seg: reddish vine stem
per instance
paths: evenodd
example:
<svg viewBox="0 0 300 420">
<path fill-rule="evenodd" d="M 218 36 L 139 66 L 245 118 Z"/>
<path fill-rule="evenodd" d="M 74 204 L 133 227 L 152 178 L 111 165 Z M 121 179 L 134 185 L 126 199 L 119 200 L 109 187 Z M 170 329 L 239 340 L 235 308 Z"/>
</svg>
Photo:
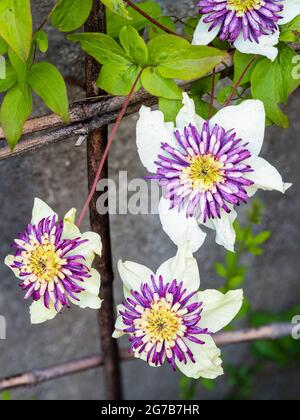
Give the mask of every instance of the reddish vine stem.
<svg viewBox="0 0 300 420">
<path fill-rule="evenodd" d="M 88 197 L 84 204 L 77 223 L 77 226 L 80 227 L 82 223 L 89 206 L 97 187 L 98 182 L 111 146 L 116 134 L 120 124 L 124 116 L 129 105 L 138 83 L 142 73 L 142 70 L 138 75 L 133 85 L 129 94 L 124 102 L 123 106 L 113 127 L 106 146 L 105 150 L 96 173 L 94 182 L 93 183 Z"/>
<path fill-rule="evenodd" d="M 155 19 L 153 18 L 141 9 L 133 2 L 130 0 L 124 0 L 128 5 L 129 6 L 145 18 L 150 22 L 159 28 L 163 31 L 169 34 L 177 36 L 186 39 L 178 34 L 159 22 Z"/>
<path fill-rule="evenodd" d="M 258 58 L 258 57 L 259 56 L 255 55 L 248 64 L 247 64 L 238 80 L 234 86 L 232 91 L 227 100 L 224 106 L 225 107 L 226 107 L 230 104 L 236 93 L 242 81 L 250 68 L 255 62 Z"/>
<path fill-rule="evenodd" d="M 212 115 L 213 109 L 214 100 L 215 92 L 215 82 L 216 70 L 214 67 L 212 74 L 212 80 L 211 87 L 212 87 L 210 99 L 210 104 L 209 108 L 208 119 L 210 119 Z"/>
</svg>

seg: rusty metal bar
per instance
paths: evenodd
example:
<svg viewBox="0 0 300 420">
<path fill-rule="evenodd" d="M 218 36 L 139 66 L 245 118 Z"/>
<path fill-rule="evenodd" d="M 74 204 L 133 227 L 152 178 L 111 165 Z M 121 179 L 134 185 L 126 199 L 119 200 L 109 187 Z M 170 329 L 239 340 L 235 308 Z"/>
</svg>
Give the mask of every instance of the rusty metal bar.
<svg viewBox="0 0 300 420">
<path fill-rule="evenodd" d="M 86 371 L 103 366 L 103 360 L 101 356 L 94 355 L 67 362 L 54 366 L 43 369 L 37 369 L 33 371 L 25 372 L 8 378 L 0 379 L 0 391 L 28 386 L 35 386 L 41 383 L 65 376 Z M 218 333 L 213 338 L 218 346 L 223 346 L 233 344 L 239 344 L 259 340 L 272 340 L 284 337 L 291 336 L 293 325 L 287 323 L 285 324 L 275 324 L 269 325 L 256 329 L 248 329 L 231 332 Z M 122 361 L 134 360 L 133 355 L 124 350 L 119 354 Z"/>
<path fill-rule="evenodd" d="M 18 156 L 28 152 L 69 138 L 72 136 L 80 135 L 83 131 L 87 133 L 94 130 L 115 122 L 119 112 L 124 102 L 124 97 L 99 96 L 93 100 L 90 99 L 82 100 L 73 104 L 70 108 L 70 122 L 66 124 L 55 114 L 51 114 L 31 119 L 26 122 L 23 131 L 23 135 L 21 140 L 13 151 L 6 145 L 3 131 L 0 126 L 0 161 L 6 159 Z M 134 95 L 126 112 L 125 116 L 137 113 L 142 105 L 151 106 L 156 104 L 158 99 L 152 96 L 143 90 Z M 217 68 L 217 72 L 222 72 L 224 75 L 229 74 L 230 70 L 222 65 Z M 190 82 L 180 82 L 179 86 L 186 90 L 190 87 Z M 229 60 L 227 66 L 231 65 L 233 61 Z"/>
<path fill-rule="evenodd" d="M 100 295 L 103 300 L 102 306 L 99 312 L 99 327 L 101 340 L 102 358 L 104 369 L 105 399 L 110 400 L 119 400 L 122 398 L 121 377 L 119 362 L 118 342 L 111 337 L 114 330 L 114 310 L 113 287 L 113 271 L 111 245 L 109 215 L 99 215 L 96 208 L 96 205 L 99 194 L 95 194 L 90 205 L 90 217 L 92 230 L 101 236 L 103 245 L 103 250 L 102 257 L 96 259 L 96 269 L 100 272 L 101 278 L 101 288 Z M 88 178 L 90 189 L 93 184 L 99 163 L 107 144 L 108 134 L 108 127 L 104 126 L 91 132 L 88 137 L 87 144 Z M 106 26 L 105 7 L 98 0 L 94 0 L 93 8 L 90 16 L 85 26 L 85 32 L 106 32 Z M 86 79 L 87 97 L 99 96 L 102 92 L 97 88 L 96 83 L 100 68 L 99 64 L 91 57 L 87 55 L 86 62 Z M 104 178 L 108 178 L 108 164 L 107 160 L 101 176 Z"/>
</svg>

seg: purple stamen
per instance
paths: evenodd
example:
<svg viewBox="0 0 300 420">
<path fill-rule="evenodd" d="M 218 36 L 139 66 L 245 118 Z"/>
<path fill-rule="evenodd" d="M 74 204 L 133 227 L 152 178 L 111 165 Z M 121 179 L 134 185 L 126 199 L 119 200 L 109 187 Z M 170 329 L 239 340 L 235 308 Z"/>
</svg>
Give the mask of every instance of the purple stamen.
<svg viewBox="0 0 300 420">
<path fill-rule="evenodd" d="M 132 290 L 130 295 L 122 305 L 123 307 L 119 312 L 124 326 L 122 331 L 130 335 L 129 339 L 130 345 L 129 351 L 134 351 L 143 356 L 151 364 L 157 366 L 162 365 L 166 360 L 176 371 L 176 361 L 187 363 L 189 359 L 195 364 L 195 359 L 188 343 L 195 343 L 201 345 L 206 344 L 200 337 L 206 334 L 210 334 L 207 328 L 200 328 L 201 315 L 203 308 L 203 303 L 196 300 L 195 296 L 197 292 L 188 293 L 186 289 L 183 290 L 183 283 L 176 280 L 167 283 L 161 275 L 156 279 L 153 275 L 146 284 L 141 284 L 139 291 Z M 139 307 L 139 311 L 135 310 L 135 307 Z"/>
<path fill-rule="evenodd" d="M 191 124 L 185 128 L 183 134 L 178 131 L 174 132 L 178 143 L 178 149 L 169 146 L 165 143 L 162 144 L 162 154 L 158 155 L 157 166 L 157 173 L 154 177 L 164 189 L 164 197 L 170 201 L 170 208 L 175 208 L 179 210 L 186 208 L 186 218 L 195 217 L 204 223 L 209 219 L 221 218 L 221 209 L 230 214 L 229 205 L 235 206 L 247 202 L 249 197 L 245 188 L 254 184 L 247 178 L 247 174 L 253 171 L 247 161 L 252 155 L 247 148 L 248 144 L 242 144 L 233 129 L 227 131 L 216 124 L 212 129 L 208 121 L 204 123 L 201 133 Z M 171 168 L 165 165 L 167 160 L 173 162 Z"/>
<path fill-rule="evenodd" d="M 58 224 L 56 216 L 43 219 L 35 225 L 27 225 L 24 233 L 18 235 L 18 240 L 16 240 L 12 246 L 16 250 L 13 263 L 11 264 L 11 268 L 19 270 L 18 275 L 23 278 L 19 286 L 26 292 L 25 299 L 31 298 L 36 301 L 42 299 L 46 308 L 54 307 L 58 313 L 64 307 L 70 307 L 69 300 L 71 299 L 79 301 L 78 295 L 85 290 L 82 284 L 85 280 L 91 277 L 90 268 L 84 264 L 85 257 L 75 250 L 81 245 L 89 241 L 80 238 L 72 239 L 62 239 L 62 235 L 64 224 L 61 220 Z"/>
<path fill-rule="evenodd" d="M 281 3 L 285 0 L 249 0 L 242 2 L 239 0 L 200 0 L 197 4 L 200 8 L 199 12 L 204 16 L 204 22 L 210 25 L 210 31 L 217 27 L 221 27 L 218 34 L 220 40 L 234 43 L 241 33 L 243 35 L 243 39 L 247 41 L 259 43 L 259 38 L 263 35 L 269 35 L 275 32 L 278 28 L 278 24 L 282 18 L 281 13 L 283 9 L 283 5 L 277 3 Z"/>
</svg>

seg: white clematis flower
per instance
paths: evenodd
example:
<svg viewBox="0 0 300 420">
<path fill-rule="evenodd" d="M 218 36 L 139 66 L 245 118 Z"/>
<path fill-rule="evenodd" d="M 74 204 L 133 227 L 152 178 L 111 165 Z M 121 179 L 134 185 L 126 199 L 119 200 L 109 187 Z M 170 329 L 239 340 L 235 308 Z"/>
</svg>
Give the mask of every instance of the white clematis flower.
<svg viewBox="0 0 300 420">
<path fill-rule="evenodd" d="M 243 290 L 230 291 L 225 295 L 215 290 L 199 291 L 200 283 L 200 277 L 197 263 L 191 252 L 189 244 L 184 244 L 178 251 L 177 255 L 164 263 L 155 274 L 148 268 L 132 262 L 119 262 L 119 272 L 124 285 L 125 302 L 118 306 L 118 315 L 114 337 L 117 338 L 125 334 L 129 334 L 130 348 L 136 357 L 148 362 L 152 366 L 160 367 L 164 362 L 170 363 L 174 370 L 180 369 L 186 376 L 197 379 L 201 377 L 210 379 L 214 379 L 223 374 L 221 353 L 214 343 L 213 335 L 230 323 L 240 310 L 243 300 Z"/>
<path fill-rule="evenodd" d="M 196 115 L 194 102 L 184 93 L 183 107 L 176 118 L 176 129 L 173 123 L 164 123 L 163 113 L 142 106 L 137 127 L 137 147 L 142 162 L 147 169 L 155 174 L 152 178 L 157 179 L 165 192 L 159 206 L 159 213 L 164 230 L 177 246 L 189 240 L 194 253 L 205 241 L 205 233 L 201 230 L 200 225 L 216 230 L 216 242 L 233 252 L 236 237 L 233 224 L 237 216 L 236 207 L 245 202 L 259 189 L 274 190 L 284 193 L 292 184 L 285 184 L 277 170 L 265 160 L 259 156 L 263 143 L 265 128 L 265 113 L 263 103 L 257 100 L 248 100 L 237 106 L 229 106 L 221 110 L 208 122 Z"/>
<path fill-rule="evenodd" d="M 276 59 L 278 52 L 276 46 L 279 42 L 280 33 L 279 26 L 290 22 L 300 14 L 300 0 L 248 0 L 244 1 L 238 0 L 200 0 L 198 4 L 202 17 L 195 31 L 193 41 L 194 45 L 207 45 L 214 40 L 217 36 L 223 41 L 228 41 L 233 44 L 236 49 L 243 53 L 250 54 L 256 54 L 265 56 L 272 60 Z"/>
<path fill-rule="evenodd" d="M 82 308 L 100 309 L 101 301 L 99 297 L 100 281 L 100 274 L 91 267 L 95 254 L 101 255 L 102 249 L 101 239 L 98 234 L 91 232 L 81 233 L 75 223 L 76 210 L 72 209 L 68 212 L 63 221 L 58 222 L 57 214 L 45 203 L 39 199 L 35 199 L 31 223 L 27 225 L 24 233 L 19 234 L 13 245 L 15 249 L 15 255 L 6 256 L 5 264 L 12 269 L 17 278 L 21 280 L 20 286 L 26 292 L 25 299 L 33 299 L 30 309 L 31 324 L 39 324 L 52 319 L 65 307 L 69 307 L 71 302 Z"/>
</svg>

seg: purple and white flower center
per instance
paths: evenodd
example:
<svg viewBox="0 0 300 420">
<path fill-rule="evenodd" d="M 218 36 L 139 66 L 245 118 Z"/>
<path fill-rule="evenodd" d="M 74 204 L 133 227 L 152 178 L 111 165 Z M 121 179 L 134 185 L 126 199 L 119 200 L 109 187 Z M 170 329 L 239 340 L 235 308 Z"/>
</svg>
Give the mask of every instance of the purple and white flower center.
<svg viewBox="0 0 300 420">
<path fill-rule="evenodd" d="M 208 330 L 199 327 L 199 323 L 201 319 L 202 303 L 194 299 L 197 292 L 189 293 L 183 288 L 183 283 L 178 283 L 175 279 L 171 282 L 165 283 L 164 279 L 160 276 L 157 282 L 153 276 L 150 283 L 142 284 L 139 291 L 131 291 L 131 296 L 127 298 L 119 312 L 125 326 L 123 332 L 129 334 L 131 344 L 130 349 L 138 353 L 146 359 L 148 363 L 158 366 L 163 364 L 166 361 L 172 365 L 175 370 L 177 360 L 185 363 L 189 360 L 195 362 L 194 356 L 188 345 L 192 342 L 202 345 L 205 343 L 199 339 L 199 335 L 208 334 Z"/>
<path fill-rule="evenodd" d="M 75 250 L 80 246 L 88 241 L 78 238 L 70 240 L 62 239 L 63 226 L 63 222 L 57 223 L 56 216 L 43 219 L 36 225 L 29 224 L 24 233 L 19 234 L 19 238 L 15 240 L 13 246 L 16 250 L 14 261 L 11 267 L 19 272 L 22 281 L 20 285 L 26 293 L 25 298 L 32 297 L 35 301 L 43 299 L 44 303 L 47 308 L 53 307 L 59 312 L 63 306 L 69 307 L 69 299 L 80 300 L 75 296 L 85 290 L 81 284 L 85 279 L 91 277 L 89 268 L 84 263 L 85 258 Z"/>
<path fill-rule="evenodd" d="M 200 13 L 205 15 L 204 22 L 211 25 L 210 30 L 220 26 L 219 38 L 224 41 L 235 42 L 242 32 L 244 40 L 252 41 L 259 43 L 259 38 L 263 35 L 268 35 L 273 33 L 277 30 L 283 8 L 282 4 L 283 0 L 200 0 L 198 4 L 200 8 Z"/>
<path fill-rule="evenodd" d="M 186 209 L 187 217 L 194 217 L 205 223 L 207 219 L 213 219 L 220 218 L 222 208 L 229 214 L 234 206 L 248 201 L 247 187 L 253 185 L 252 181 L 247 178 L 247 174 L 253 171 L 247 160 L 252 154 L 237 136 L 233 129 L 228 131 L 216 124 L 211 130 L 208 122 L 204 122 L 201 134 L 196 127 L 191 125 L 185 128 L 182 135 L 179 131 L 175 132 L 178 148 L 162 142 L 162 152 L 156 161 L 157 169 L 157 174 L 154 178 L 159 180 L 160 184 L 164 189 L 164 197 L 170 200 L 171 208 Z"/>
</svg>

